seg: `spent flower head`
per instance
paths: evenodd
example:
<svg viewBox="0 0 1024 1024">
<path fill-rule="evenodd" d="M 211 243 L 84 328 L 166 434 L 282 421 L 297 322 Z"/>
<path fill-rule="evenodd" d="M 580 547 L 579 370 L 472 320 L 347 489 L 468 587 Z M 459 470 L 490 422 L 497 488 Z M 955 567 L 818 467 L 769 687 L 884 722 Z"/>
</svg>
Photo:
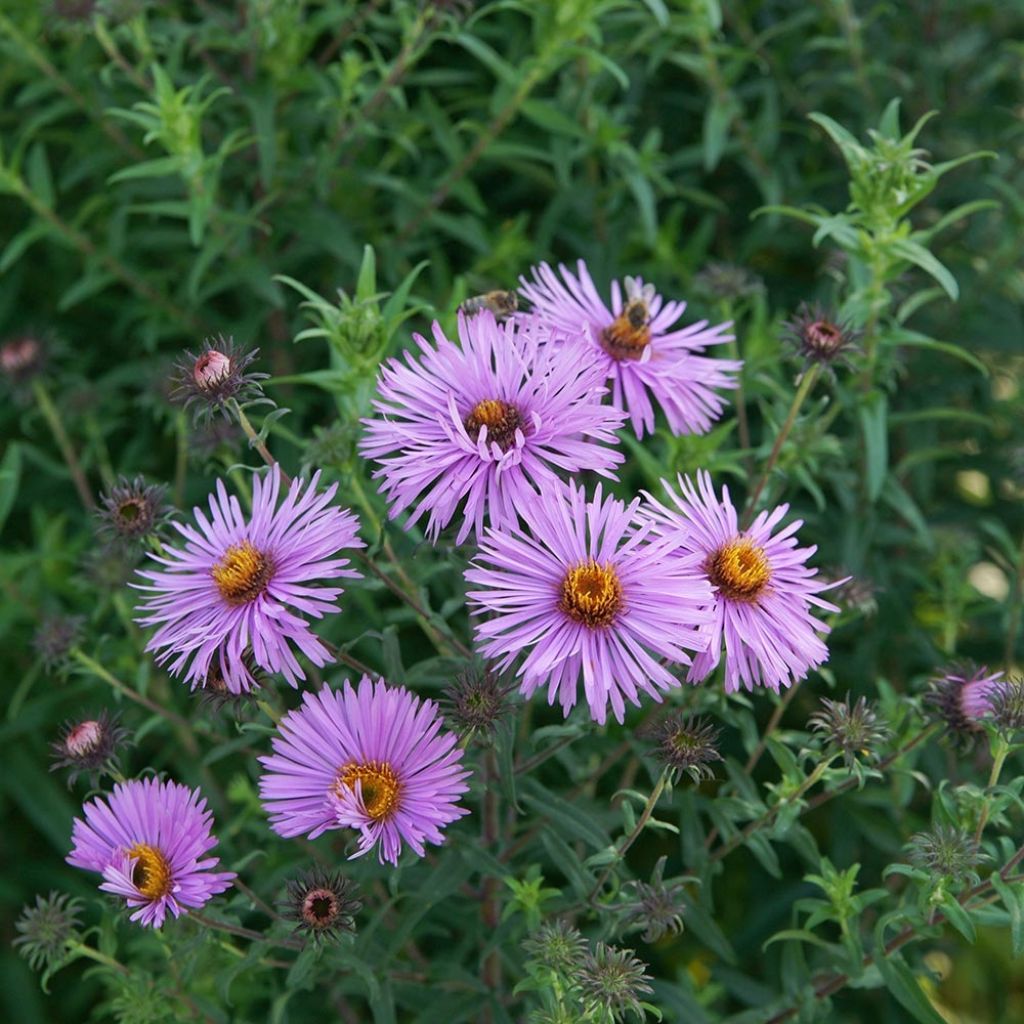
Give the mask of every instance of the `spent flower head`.
<svg viewBox="0 0 1024 1024">
<path fill-rule="evenodd" d="M 695 718 L 677 710 L 658 717 L 642 731 L 642 737 L 653 743 L 653 755 L 676 776 L 686 773 L 697 783 L 714 777 L 713 763 L 723 759 L 718 749 L 720 730 L 702 718 Z"/>
<path fill-rule="evenodd" d="M 52 890 L 48 896 L 36 895 L 35 905 L 26 905 L 14 926 L 19 935 L 12 941 L 20 954 L 27 959 L 31 968 L 36 971 L 51 967 L 60 961 L 65 954 L 69 942 L 75 938 L 80 924 L 79 916 L 83 901 Z"/>
<path fill-rule="evenodd" d="M 867 577 L 853 575 L 840 566 L 825 571 L 825 575 L 838 581 L 831 593 L 836 604 L 845 611 L 858 612 L 866 617 L 876 615 L 878 608 L 877 600 L 878 586 Z"/>
<path fill-rule="evenodd" d="M 765 293 L 765 282 L 759 275 L 740 265 L 719 261 L 715 261 L 708 264 L 694 276 L 692 284 L 695 292 L 705 299 L 716 301 L 734 301 L 759 295 Z"/>
<path fill-rule="evenodd" d="M 235 343 L 232 337 L 217 336 L 206 341 L 197 354 L 187 350 L 175 365 L 171 394 L 172 399 L 180 402 L 187 408 L 194 404 L 196 420 L 207 417 L 218 411 L 229 417 L 227 403 L 232 399 L 240 403 L 264 399 L 261 382 L 269 377 L 268 373 L 246 372 L 259 353 L 259 349 L 250 350 Z"/>
<path fill-rule="evenodd" d="M 52 743 L 52 762 L 50 770 L 55 771 L 66 767 L 71 769 L 68 776 L 68 788 L 72 787 L 80 774 L 88 774 L 94 788 L 105 770 L 117 768 L 117 749 L 127 738 L 128 732 L 118 724 L 119 715 L 111 715 L 105 708 L 96 717 L 65 723 L 60 740 Z"/>
<path fill-rule="evenodd" d="M 464 738 L 490 742 L 498 726 L 511 710 L 509 699 L 509 687 L 503 685 L 500 676 L 489 669 L 474 666 L 458 674 L 452 684 L 444 689 L 440 705 L 449 724 Z"/>
<path fill-rule="evenodd" d="M 819 304 L 809 304 L 805 302 L 801 304 L 793 319 L 783 324 L 783 339 L 793 350 L 797 356 L 810 363 L 818 363 L 827 366 L 840 362 L 849 367 L 849 355 L 857 349 L 857 343 L 860 333 L 834 312 Z"/>
<path fill-rule="evenodd" d="M 64 666 L 70 652 L 80 640 L 85 620 L 83 616 L 58 614 L 45 618 L 33 637 L 33 646 L 48 671 L 53 671 Z"/>
<path fill-rule="evenodd" d="M 362 906 L 355 883 L 338 872 L 329 872 L 319 867 L 314 868 L 287 882 L 285 899 L 280 904 L 284 918 L 296 922 L 296 931 L 301 931 L 314 941 L 336 941 L 342 934 L 355 932 L 355 916 Z"/>
<path fill-rule="evenodd" d="M 592 953 L 588 954 L 576 979 L 581 992 L 585 1011 L 590 1014 L 603 1011 L 616 1022 L 623 1021 L 628 1014 L 643 1020 L 644 1012 L 640 997 L 654 991 L 647 983 L 652 978 L 647 973 L 647 965 L 630 950 L 599 942 Z"/>
<path fill-rule="evenodd" d="M 684 912 L 685 879 L 671 879 L 666 882 L 663 875 L 667 857 L 662 855 L 658 860 L 649 883 L 633 879 L 623 887 L 622 894 L 628 899 L 619 909 L 622 919 L 622 928 L 624 932 L 643 929 L 642 940 L 647 943 L 655 943 L 664 936 L 681 934 L 684 928 L 683 918 Z"/>
<path fill-rule="evenodd" d="M 130 480 L 122 475 L 115 485 L 101 495 L 101 507 L 98 512 L 101 534 L 105 535 L 111 542 L 125 546 L 135 546 L 155 531 L 167 514 L 165 502 L 166 487 L 162 485 L 147 485 L 142 475 Z"/>
<path fill-rule="evenodd" d="M 879 756 L 879 748 L 890 735 L 890 731 L 884 723 L 879 721 L 875 707 L 863 696 L 851 704 L 849 692 L 841 702 L 821 697 L 821 709 L 811 715 L 808 723 L 811 729 L 823 734 L 827 746 L 842 754 L 847 767 L 852 768 L 860 757 L 868 761 L 877 760 Z"/>
<path fill-rule="evenodd" d="M 913 864 L 935 874 L 958 881 L 976 882 L 978 878 L 977 868 L 989 859 L 972 836 L 965 830 L 947 824 L 937 824 L 927 831 L 916 833 L 909 841 L 909 858 Z"/>
</svg>

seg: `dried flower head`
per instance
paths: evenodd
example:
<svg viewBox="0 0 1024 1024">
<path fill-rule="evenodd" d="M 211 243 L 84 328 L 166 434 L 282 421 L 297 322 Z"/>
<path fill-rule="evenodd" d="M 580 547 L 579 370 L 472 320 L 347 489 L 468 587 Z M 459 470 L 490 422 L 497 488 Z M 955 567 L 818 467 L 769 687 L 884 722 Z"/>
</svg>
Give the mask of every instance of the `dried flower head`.
<svg viewBox="0 0 1024 1024">
<path fill-rule="evenodd" d="M 187 350 L 176 365 L 171 398 L 182 403 L 187 407 L 195 403 L 197 419 L 211 415 L 217 410 L 228 416 L 226 404 L 231 398 L 242 403 L 263 397 L 261 381 L 267 379 L 269 375 L 262 373 L 246 373 L 247 369 L 259 354 L 259 349 L 248 350 L 236 344 L 231 337 L 208 338 L 197 355 Z"/>
<path fill-rule="evenodd" d="M 1003 672 L 989 673 L 987 667 L 970 664 L 951 665 L 942 676 L 932 680 L 930 690 L 925 699 L 927 704 L 933 708 L 937 716 L 947 727 L 948 734 L 962 744 L 969 745 L 982 731 L 981 720 L 992 714 L 992 699 L 1000 687 Z"/>
<path fill-rule="evenodd" d="M 489 742 L 501 721 L 512 709 L 508 699 L 508 688 L 502 685 L 500 677 L 489 669 L 473 667 L 457 675 L 453 683 L 444 690 L 440 704 L 448 722 L 461 737 Z"/>
<path fill-rule="evenodd" d="M 693 718 L 680 711 L 673 711 L 656 719 L 642 731 L 642 737 L 655 744 L 653 753 L 664 765 L 678 776 L 684 773 L 689 774 L 695 783 L 714 777 L 713 762 L 723 760 L 718 750 L 720 730 L 701 718 Z"/>
<path fill-rule="evenodd" d="M 298 878 L 288 881 L 286 897 L 280 904 L 284 917 L 297 923 L 295 928 L 315 941 L 336 941 L 341 934 L 355 932 L 355 916 L 362 907 L 356 884 L 338 872 L 328 872 L 319 867 L 315 867 Z"/>
<path fill-rule="evenodd" d="M 714 301 L 740 300 L 764 293 L 765 289 L 764 281 L 760 276 L 744 267 L 726 262 L 711 262 L 695 275 L 692 282 L 694 291 L 706 299 Z"/>
<path fill-rule="evenodd" d="M 523 947 L 529 959 L 557 974 L 564 976 L 575 976 L 584 962 L 584 958 L 588 955 L 586 941 L 575 927 L 563 920 L 559 919 L 552 923 L 546 923 L 523 943 Z"/>
<path fill-rule="evenodd" d="M 100 520 L 100 531 L 114 542 L 129 546 L 135 545 L 154 531 L 166 513 L 164 498 L 167 488 L 162 485 L 147 485 L 140 475 L 131 480 L 122 476 L 109 491 L 101 495 L 101 508 L 98 513 Z"/>
<path fill-rule="evenodd" d="M 127 739 L 128 731 L 118 725 L 118 715 L 111 715 L 105 708 L 94 718 L 65 723 L 60 740 L 51 744 L 53 753 L 50 771 L 55 771 L 66 767 L 71 768 L 68 778 L 68 787 L 72 787 L 80 774 L 88 774 L 94 787 L 105 769 L 116 766 L 116 749 Z"/>
<path fill-rule="evenodd" d="M 85 620 L 83 616 L 56 614 L 45 618 L 33 637 L 34 648 L 42 660 L 45 668 L 50 672 L 63 667 L 71 650 L 79 641 Z"/>
<path fill-rule="evenodd" d="M 81 565 L 82 573 L 90 585 L 102 591 L 117 591 L 124 587 L 133 576 L 137 562 L 137 552 L 130 552 L 124 544 L 108 543 L 93 547 L 85 553 Z"/>
<path fill-rule="evenodd" d="M 52 890 L 48 896 L 36 895 L 35 906 L 25 905 L 15 925 L 18 935 L 12 943 L 27 960 L 32 969 L 37 971 L 50 967 L 59 962 L 66 952 L 68 942 L 75 936 L 80 924 L 79 915 L 82 904 L 80 900 Z"/>
<path fill-rule="evenodd" d="M 17 387 L 27 383 L 44 369 L 47 361 L 48 346 L 37 333 L 22 333 L 5 339 L 0 345 L 0 369 L 11 385 Z"/>
<path fill-rule="evenodd" d="M 663 880 L 663 874 L 667 858 L 663 856 L 658 860 L 649 883 L 634 880 L 624 885 L 622 893 L 629 901 L 619 908 L 624 932 L 643 929 L 642 940 L 647 943 L 654 943 L 666 935 L 679 935 L 683 930 L 685 879 Z"/>
<path fill-rule="evenodd" d="M 827 698 L 821 698 L 821 709 L 811 715 L 808 723 L 811 729 L 823 733 L 827 746 L 842 753 L 846 766 L 852 768 L 859 756 L 869 761 L 878 759 L 879 754 L 878 747 L 889 737 L 890 731 L 885 724 L 879 721 L 875 707 L 863 696 L 851 704 L 849 692 L 843 701 L 834 701 Z"/>
<path fill-rule="evenodd" d="M 912 863 L 933 873 L 959 881 L 977 881 L 978 877 L 976 869 L 989 859 L 969 833 L 964 830 L 946 824 L 940 824 L 927 831 L 915 834 L 909 841 L 909 856 Z"/>
<path fill-rule="evenodd" d="M 616 1021 L 622 1021 L 628 1013 L 643 1020 L 645 1014 L 639 998 L 654 991 L 647 983 L 652 978 L 647 973 L 647 965 L 633 955 L 634 951 L 599 942 L 592 953 L 586 956 L 577 979 L 586 1013 L 592 1014 L 596 1011 L 605 1011 Z"/>
<path fill-rule="evenodd" d="M 839 319 L 833 312 L 818 304 L 803 303 L 799 308 L 795 317 L 783 324 L 783 340 L 792 347 L 798 356 L 809 362 L 830 366 L 838 361 L 850 366 L 848 355 L 857 348 L 857 341 L 860 335 L 848 322 Z"/>
</svg>

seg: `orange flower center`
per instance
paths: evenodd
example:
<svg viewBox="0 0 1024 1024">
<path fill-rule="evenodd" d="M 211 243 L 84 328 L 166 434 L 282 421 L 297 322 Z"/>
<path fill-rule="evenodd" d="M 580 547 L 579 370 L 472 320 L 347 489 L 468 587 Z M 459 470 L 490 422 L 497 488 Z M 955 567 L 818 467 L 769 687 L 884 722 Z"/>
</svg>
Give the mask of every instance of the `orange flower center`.
<svg viewBox="0 0 1024 1024">
<path fill-rule="evenodd" d="M 337 795 L 342 796 L 342 787 L 354 793 L 357 781 L 360 785 L 363 803 L 369 816 L 376 821 L 387 819 L 395 809 L 399 798 L 399 781 L 391 765 L 386 762 L 371 761 L 363 763 L 349 763 L 340 769 L 334 788 Z"/>
<path fill-rule="evenodd" d="M 266 588 L 273 574 L 273 566 L 270 558 L 247 540 L 239 544 L 231 545 L 212 569 L 212 577 L 221 596 L 231 605 L 242 605 L 254 601 Z"/>
<path fill-rule="evenodd" d="M 588 560 L 570 568 L 562 581 L 559 608 L 572 619 L 590 628 L 603 628 L 610 625 L 623 606 L 622 586 L 614 567 L 610 562 L 600 566 L 595 560 Z"/>
<path fill-rule="evenodd" d="M 147 844 L 138 843 L 129 848 L 128 856 L 137 860 L 132 870 L 132 882 L 143 896 L 154 901 L 169 894 L 172 887 L 170 864 L 160 850 Z"/>
<path fill-rule="evenodd" d="M 708 557 L 704 564 L 704 570 L 721 595 L 731 600 L 750 603 L 755 602 L 770 582 L 770 567 L 765 550 L 746 537 L 738 537 L 724 545 Z"/>
<path fill-rule="evenodd" d="M 629 300 L 620 315 L 607 327 L 601 332 L 600 341 L 602 348 L 613 358 L 619 361 L 628 360 L 639 360 L 642 356 L 645 348 L 650 344 L 649 311 L 646 301 L 638 296 Z"/>
<path fill-rule="evenodd" d="M 464 420 L 465 429 L 472 440 L 477 441 L 482 428 L 487 426 L 487 441 L 496 443 L 502 451 L 507 451 L 514 445 L 516 429 L 524 430 L 524 423 L 521 413 L 515 406 L 500 399 L 484 399 L 476 404 Z"/>
</svg>

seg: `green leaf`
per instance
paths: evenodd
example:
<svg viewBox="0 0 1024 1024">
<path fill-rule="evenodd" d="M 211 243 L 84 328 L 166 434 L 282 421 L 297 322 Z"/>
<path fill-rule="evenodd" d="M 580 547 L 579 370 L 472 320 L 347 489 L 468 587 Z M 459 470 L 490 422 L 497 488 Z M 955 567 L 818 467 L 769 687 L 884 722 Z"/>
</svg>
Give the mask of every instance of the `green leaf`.
<svg viewBox="0 0 1024 1024">
<path fill-rule="evenodd" d="M 963 906 L 953 895 L 948 893 L 940 905 L 946 918 L 960 933 L 969 943 L 974 944 L 977 938 L 975 928 L 970 916 Z"/>
<path fill-rule="evenodd" d="M 0 463 L 0 530 L 1 532 L 13 506 L 19 489 L 22 463 L 21 446 L 16 442 L 10 442 Z"/>
<path fill-rule="evenodd" d="M 740 111 L 739 103 L 731 92 L 723 95 L 715 95 L 706 112 L 703 125 L 703 163 L 705 171 L 712 171 L 719 163 L 727 141 L 729 128 Z"/>
<path fill-rule="evenodd" d="M 988 367 L 972 353 L 958 345 L 937 340 L 915 331 L 902 328 L 897 330 L 888 332 L 888 337 L 898 344 L 940 351 L 968 363 L 987 377 L 989 373 Z"/>
<path fill-rule="evenodd" d="M 879 923 L 875 930 L 876 951 L 874 961 L 889 992 L 920 1024 L 945 1024 L 944 1020 L 935 1009 L 921 988 L 917 978 L 898 951 L 887 952 L 885 948 L 885 930 L 892 917 L 887 914 Z"/>
<path fill-rule="evenodd" d="M 1024 951 L 1024 884 L 1018 883 L 1011 885 L 1004 880 L 998 871 L 992 873 L 989 880 L 993 888 L 1000 896 L 1010 919 L 1010 926 L 1013 956 L 1020 956 Z"/>
<path fill-rule="evenodd" d="M 884 485 L 888 469 L 887 398 L 882 392 L 873 392 L 860 407 L 859 411 L 865 446 L 866 472 L 866 489 L 869 500 L 873 503 L 878 499 Z"/>
<path fill-rule="evenodd" d="M 959 293 L 957 282 L 950 271 L 931 253 L 920 244 L 910 239 L 893 239 L 890 244 L 893 252 L 902 258 L 914 264 L 934 278 L 953 301 L 957 300 Z"/>
</svg>

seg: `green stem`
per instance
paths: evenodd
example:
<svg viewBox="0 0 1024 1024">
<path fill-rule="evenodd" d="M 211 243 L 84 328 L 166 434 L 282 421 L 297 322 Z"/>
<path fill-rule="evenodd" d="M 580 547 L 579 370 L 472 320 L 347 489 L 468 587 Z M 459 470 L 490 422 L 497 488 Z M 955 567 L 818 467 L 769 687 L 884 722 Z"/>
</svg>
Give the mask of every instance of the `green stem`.
<svg viewBox="0 0 1024 1024">
<path fill-rule="evenodd" d="M 803 375 L 792 400 L 788 414 L 776 438 L 764 469 L 748 500 L 743 519 L 748 525 L 754 514 L 758 500 L 777 462 L 783 446 L 791 431 L 801 407 L 811 391 L 819 375 L 821 368 L 820 363 L 814 363 Z"/>
<path fill-rule="evenodd" d="M 982 808 L 974 838 L 974 843 L 976 847 L 980 845 L 983 832 L 988 820 L 992 791 L 998 783 L 1002 769 L 1007 757 L 1011 750 L 1011 746 L 1003 736 L 997 735 L 994 741 L 993 761 L 986 789 L 987 789 L 988 798 Z"/>
<path fill-rule="evenodd" d="M 77 953 L 118 971 L 124 975 L 130 974 L 129 969 L 117 960 L 82 942 L 75 940 L 70 940 L 67 944 L 68 951 Z"/>
<path fill-rule="evenodd" d="M 291 485 L 291 479 L 271 453 L 254 428 L 243 409 L 236 399 L 230 398 L 227 403 L 236 416 L 238 422 L 249 441 L 250 447 L 255 448 L 269 467 L 278 467 L 282 481 L 286 487 Z"/>
<path fill-rule="evenodd" d="M 187 418 L 184 411 L 179 411 L 175 421 L 176 442 L 175 471 L 173 492 L 175 506 L 181 509 L 184 499 L 188 461 L 188 433 Z"/>
<path fill-rule="evenodd" d="M 33 389 L 39 408 L 47 422 L 68 468 L 83 505 L 87 511 L 93 511 L 96 507 L 93 495 L 57 409 L 41 379 L 37 376 L 33 381 Z"/>
<path fill-rule="evenodd" d="M 642 811 L 633 828 L 620 847 L 617 849 L 615 859 L 607 865 L 595 884 L 587 899 L 588 904 L 593 904 L 596 898 L 603 888 L 614 868 L 624 857 L 641 833 L 652 815 L 656 804 L 669 781 L 671 773 L 669 769 L 664 769 L 646 802 Z"/>
</svg>

